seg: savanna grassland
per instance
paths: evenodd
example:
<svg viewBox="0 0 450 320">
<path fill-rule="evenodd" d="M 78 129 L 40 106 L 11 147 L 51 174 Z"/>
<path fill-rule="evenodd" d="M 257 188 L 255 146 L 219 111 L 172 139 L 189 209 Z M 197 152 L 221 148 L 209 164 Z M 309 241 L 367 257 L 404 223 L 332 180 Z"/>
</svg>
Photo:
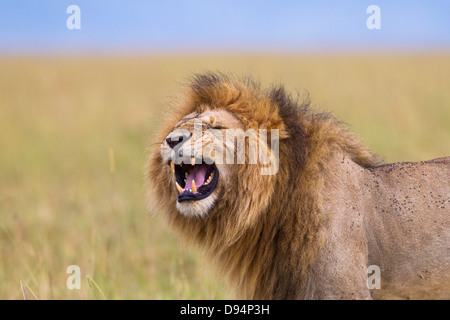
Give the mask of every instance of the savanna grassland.
<svg viewBox="0 0 450 320">
<path fill-rule="evenodd" d="M 233 294 L 200 251 L 188 245 L 166 226 L 162 215 L 147 207 L 148 197 L 144 185 L 144 169 L 150 145 L 155 142 L 151 135 L 164 116 L 164 109 L 172 97 L 179 97 L 190 74 L 209 70 L 252 75 L 264 84 L 283 83 L 294 94 L 309 95 L 314 109 L 331 112 L 354 130 L 371 149 L 382 156 L 386 162 L 423 160 L 450 155 L 450 53 L 429 54 L 327 55 L 270 55 L 232 55 L 121 57 L 81 57 L 0 58 L 0 298 L 9 299 L 78 299 L 213 299 L 234 298 Z M 79 265 L 81 272 L 81 289 L 69 290 L 66 285 L 68 265 Z"/>
</svg>

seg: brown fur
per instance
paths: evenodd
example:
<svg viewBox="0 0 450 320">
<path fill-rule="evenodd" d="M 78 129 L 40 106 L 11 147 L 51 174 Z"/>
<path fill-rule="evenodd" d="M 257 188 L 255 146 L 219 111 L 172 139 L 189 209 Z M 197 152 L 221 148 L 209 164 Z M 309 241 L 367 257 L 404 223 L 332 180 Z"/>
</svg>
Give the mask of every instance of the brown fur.
<svg viewBox="0 0 450 320">
<path fill-rule="evenodd" d="M 223 75 L 210 73 L 196 76 L 187 89 L 185 100 L 176 106 L 175 115 L 161 131 L 159 141 L 163 142 L 166 137 L 186 115 L 194 113 L 198 115 L 211 110 L 224 110 L 236 118 L 244 130 L 251 128 L 280 129 L 279 157 L 280 161 L 278 174 L 270 176 L 259 175 L 259 165 L 228 165 L 229 180 L 219 181 L 217 200 L 208 214 L 200 218 L 182 216 L 176 208 L 177 199 L 169 166 L 162 162 L 159 146 L 155 148 L 148 164 L 148 179 L 161 207 L 167 211 L 169 222 L 187 238 L 202 245 L 235 287 L 240 298 L 267 299 L 338 298 L 371 298 L 361 273 L 369 263 L 382 265 L 381 261 L 369 261 L 368 244 L 365 232 L 346 235 L 347 229 L 333 236 L 331 230 L 340 223 L 352 221 L 353 216 L 345 216 L 340 203 L 333 206 L 338 198 L 346 205 L 355 201 L 353 187 L 361 189 L 365 180 L 357 175 L 375 172 L 381 160 L 361 145 L 359 141 L 329 114 L 310 112 L 307 103 L 296 103 L 281 86 L 264 90 L 251 80 L 237 80 Z M 351 258 L 344 255 L 337 258 L 332 254 L 325 254 L 324 250 L 346 245 L 343 240 L 356 244 L 353 250 L 361 252 L 361 260 Z M 351 261 L 358 266 L 341 264 L 345 270 L 340 274 L 333 276 L 340 267 L 336 263 L 340 259 Z M 211 116 L 210 121 L 220 121 L 220 117 Z M 335 190 L 350 190 L 341 194 Z M 360 275 L 356 281 L 355 268 Z M 355 172 L 355 176 L 349 175 L 348 170 Z M 335 286 L 327 286 L 324 279 Z M 446 173 L 449 162 L 445 160 Z M 448 200 L 448 190 L 443 193 Z M 361 230 L 366 228 L 361 221 Z"/>
</svg>

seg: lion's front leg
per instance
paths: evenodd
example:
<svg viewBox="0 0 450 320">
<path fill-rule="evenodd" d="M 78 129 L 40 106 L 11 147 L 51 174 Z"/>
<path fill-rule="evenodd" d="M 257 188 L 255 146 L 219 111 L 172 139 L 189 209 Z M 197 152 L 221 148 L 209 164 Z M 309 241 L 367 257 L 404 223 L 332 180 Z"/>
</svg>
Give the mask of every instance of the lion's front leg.
<svg viewBox="0 0 450 320">
<path fill-rule="evenodd" d="M 336 248 L 336 243 L 331 243 L 325 246 L 311 269 L 308 281 L 308 289 L 305 299 L 372 299 L 371 292 L 367 284 L 368 277 L 367 268 L 367 257 L 362 253 L 357 253 L 359 249 L 352 244 L 343 244 Z"/>
<path fill-rule="evenodd" d="M 328 219 L 322 231 L 325 236 L 325 241 L 311 269 L 309 283 L 311 299 L 372 299 L 371 291 L 368 286 L 367 282 L 368 278 L 368 249 L 363 220 L 363 214 L 361 206 L 357 198 L 346 194 L 333 194 L 332 191 L 328 193 L 329 199 L 325 198 L 325 202 L 324 209 Z"/>
</svg>

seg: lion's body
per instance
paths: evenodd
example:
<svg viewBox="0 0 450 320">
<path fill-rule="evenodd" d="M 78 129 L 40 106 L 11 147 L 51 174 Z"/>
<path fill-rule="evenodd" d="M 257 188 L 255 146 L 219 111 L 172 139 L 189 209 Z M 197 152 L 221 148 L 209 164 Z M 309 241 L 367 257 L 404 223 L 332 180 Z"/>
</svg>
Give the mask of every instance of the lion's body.
<svg viewBox="0 0 450 320">
<path fill-rule="evenodd" d="M 329 220 L 325 227 L 327 238 L 316 262 L 315 273 L 324 278 L 319 282 L 322 288 L 310 293 L 311 297 L 328 298 L 378 298 L 389 299 L 396 298 L 409 299 L 450 298 L 450 261 L 449 196 L 450 158 L 414 163 L 396 163 L 364 169 L 347 158 L 336 157 L 330 164 L 334 163 L 333 175 L 327 181 L 323 191 L 324 210 Z M 369 290 L 365 282 L 368 276 L 366 268 L 371 265 L 380 266 L 381 288 Z M 322 293 L 316 296 L 316 292 Z"/>
<path fill-rule="evenodd" d="M 450 298 L 450 183 L 450 157 L 427 162 L 380 165 L 379 159 L 362 146 L 338 121 L 326 114 L 315 114 L 293 101 L 281 87 L 265 92 L 252 82 L 244 83 L 221 76 L 208 74 L 196 78 L 188 90 L 187 99 L 175 109 L 175 117 L 161 133 L 160 142 L 180 125 L 191 129 L 190 118 L 216 117 L 218 122 L 239 124 L 243 128 L 280 129 L 279 168 L 275 175 L 260 175 L 258 164 L 220 165 L 221 179 L 206 212 L 201 212 L 201 218 L 189 215 L 197 207 L 192 204 L 189 211 L 176 205 L 177 198 L 169 167 L 165 165 L 164 146 L 154 152 L 149 163 L 149 176 L 160 204 L 167 212 L 170 223 L 187 238 L 202 245 L 236 288 L 240 298 L 270 299 L 415 298 Z M 381 289 L 369 289 L 367 285 L 369 265 L 380 266 Z"/>
</svg>

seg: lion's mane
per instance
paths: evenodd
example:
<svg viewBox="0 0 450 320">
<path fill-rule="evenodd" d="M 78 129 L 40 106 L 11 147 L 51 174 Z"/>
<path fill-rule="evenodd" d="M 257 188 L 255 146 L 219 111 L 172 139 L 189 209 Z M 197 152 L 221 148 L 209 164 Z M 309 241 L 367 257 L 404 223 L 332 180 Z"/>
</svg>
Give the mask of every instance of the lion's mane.
<svg viewBox="0 0 450 320">
<path fill-rule="evenodd" d="M 331 114 L 311 112 L 309 102 L 296 100 L 280 85 L 263 90 L 258 83 L 248 78 L 242 79 L 215 73 L 196 75 L 187 87 L 185 99 L 175 106 L 172 119 L 160 132 L 159 141 L 163 140 L 180 119 L 193 112 L 201 113 L 209 109 L 222 109 L 231 113 L 241 121 L 245 128 L 280 129 L 279 160 L 279 172 L 272 176 L 261 176 L 256 165 L 235 165 L 232 177 L 219 202 L 207 216 L 201 218 L 185 217 L 175 210 L 176 197 L 169 183 L 168 170 L 162 166 L 158 148 L 155 149 L 148 164 L 148 177 L 160 206 L 167 212 L 170 224 L 188 239 L 200 244 L 216 262 L 222 271 L 236 287 L 239 297 L 257 299 L 290 299 L 304 296 L 308 286 L 305 275 L 321 248 L 326 236 L 322 231 L 323 224 L 327 223 L 323 213 L 323 205 L 320 192 L 325 180 L 333 171 L 330 160 L 333 154 L 343 154 L 362 167 L 373 167 L 380 163 L 379 159 L 366 148 L 339 122 Z"/>
</svg>

